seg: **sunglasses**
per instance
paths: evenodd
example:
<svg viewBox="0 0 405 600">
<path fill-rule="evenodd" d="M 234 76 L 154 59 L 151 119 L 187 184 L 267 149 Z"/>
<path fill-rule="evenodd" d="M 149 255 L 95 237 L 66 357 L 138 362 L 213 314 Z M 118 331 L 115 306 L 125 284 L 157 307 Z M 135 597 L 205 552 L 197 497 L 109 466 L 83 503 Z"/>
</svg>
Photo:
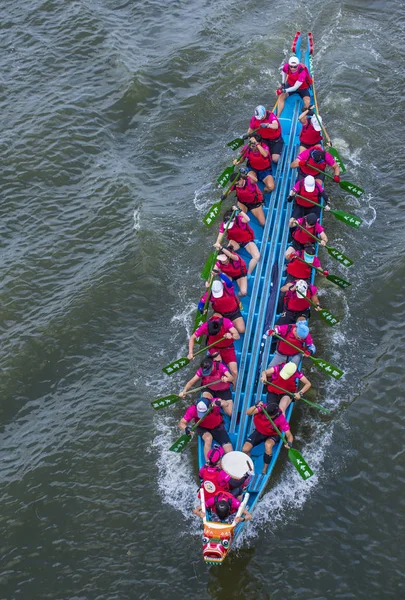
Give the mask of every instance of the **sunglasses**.
<svg viewBox="0 0 405 600">
<path fill-rule="evenodd" d="M 298 65 L 294 66 L 291 66 L 290 64 L 290 68 L 293 69 L 297 69 L 298 67 Z"/>
</svg>

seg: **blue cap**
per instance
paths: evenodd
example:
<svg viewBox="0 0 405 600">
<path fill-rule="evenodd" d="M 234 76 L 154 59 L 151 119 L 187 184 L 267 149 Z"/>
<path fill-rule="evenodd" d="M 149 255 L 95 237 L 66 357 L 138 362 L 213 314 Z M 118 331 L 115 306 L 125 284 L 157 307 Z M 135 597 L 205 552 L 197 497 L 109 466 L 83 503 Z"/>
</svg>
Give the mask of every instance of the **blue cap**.
<svg viewBox="0 0 405 600">
<path fill-rule="evenodd" d="M 300 338 L 304 339 L 308 336 L 309 332 L 309 329 L 306 323 L 302 321 L 300 321 L 296 324 L 296 328 L 297 334 Z"/>
</svg>

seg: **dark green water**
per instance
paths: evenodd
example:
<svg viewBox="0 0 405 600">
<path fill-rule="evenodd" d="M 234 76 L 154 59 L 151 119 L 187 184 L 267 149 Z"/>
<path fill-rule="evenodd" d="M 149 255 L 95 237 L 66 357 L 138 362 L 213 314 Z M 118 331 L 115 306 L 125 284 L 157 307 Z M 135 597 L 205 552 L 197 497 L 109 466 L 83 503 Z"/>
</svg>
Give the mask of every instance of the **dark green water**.
<svg viewBox="0 0 405 600">
<path fill-rule="evenodd" d="M 1 3 L 0 106 L 2 277 L 0 447 L 0 600 L 267 599 L 275 600 L 394 599 L 404 598 L 404 483 L 402 350 L 405 340 L 403 285 L 405 271 L 402 185 L 405 173 L 402 160 L 404 4 L 397 2 L 298 2 L 294 0 L 271 5 L 254 0 L 194 2 L 32 1 Z M 346 377 L 336 385 L 309 369 L 317 395 L 337 415 L 331 424 L 304 408 L 295 412 L 294 431 L 317 476 L 305 483 L 298 480 L 291 466 L 281 459 L 270 487 L 236 549 L 221 569 L 207 569 L 201 560 L 200 523 L 190 516 L 197 490 L 195 449 L 180 457 L 168 455 L 182 408 L 152 415 L 150 399 L 180 389 L 183 375 L 168 384 L 161 372 L 162 365 L 184 352 L 201 286 L 198 273 L 216 236 L 201 225 L 201 216 L 219 195 L 213 182 L 232 156 L 225 143 L 245 130 L 256 104 L 274 105 L 279 69 L 297 29 L 314 32 L 317 93 L 323 118 L 348 167 L 347 178 L 367 189 L 362 200 L 332 193 L 335 206 L 360 215 L 366 223 L 358 232 L 329 219 L 328 237 L 356 262 L 350 271 L 351 291 L 327 290 L 327 306 L 344 318 L 337 331 L 325 331 L 319 321 L 313 329 L 319 352 L 346 370 Z M 350 410 L 341 410 L 357 396 Z"/>
</svg>

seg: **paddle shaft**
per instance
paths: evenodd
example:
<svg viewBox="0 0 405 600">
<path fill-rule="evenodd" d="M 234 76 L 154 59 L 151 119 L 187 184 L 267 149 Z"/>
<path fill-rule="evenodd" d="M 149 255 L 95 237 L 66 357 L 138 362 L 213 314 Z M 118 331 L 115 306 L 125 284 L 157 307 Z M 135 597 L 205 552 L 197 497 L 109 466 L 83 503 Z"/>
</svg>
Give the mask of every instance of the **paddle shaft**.
<svg viewBox="0 0 405 600">
<path fill-rule="evenodd" d="M 213 382 L 211 382 L 208 384 L 195 388 L 191 389 L 186 392 L 185 391 L 185 395 L 188 395 L 193 393 L 207 388 L 211 386 L 222 382 L 222 380 L 220 379 Z"/>
<path fill-rule="evenodd" d="M 313 266 L 309 263 L 307 263 L 307 262 L 296 255 L 294 256 L 295 260 L 299 260 L 301 262 L 305 264 L 309 267 L 316 270 L 317 271 L 321 274 L 324 275 L 324 274 L 323 270 L 317 267 Z"/>
<path fill-rule="evenodd" d="M 356 228 L 360 225 L 352 225 L 347 219 L 352 219 L 359 222 L 361 225 L 361 219 L 344 211 L 339 211 L 329 208 L 329 212 L 334 215 L 340 220 L 342 220 L 343 216 L 346 216 L 346 220 L 345 219 L 346 224 L 353 226 Z M 315 206 L 319 207 L 320 210 L 325 210 L 325 207 L 318 203 L 310 199 L 306 198 L 301 195 L 296 193 L 295 196 L 304 200 Z"/>
<path fill-rule="evenodd" d="M 195 353 L 194 353 L 193 357 L 195 358 L 198 355 L 205 351 L 214 346 L 220 342 L 225 340 L 226 339 L 228 338 L 224 337 L 223 337 L 218 340 L 207 346 L 206 346 Z"/>
<path fill-rule="evenodd" d="M 329 414 L 331 412 L 327 409 L 300 396 L 300 400 L 305 402 L 314 407 Z M 286 394 L 295 398 L 295 396 L 294 392 L 289 391 L 276 385 L 273 383 L 266 380 L 264 383 L 268 385 L 270 385 L 285 393 Z"/>
<path fill-rule="evenodd" d="M 288 443 L 285 437 L 277 427 L 273 420 L 272 419 L 269 415 L 264 407 L 263 406 L 261 407 L 263 412 L 269 420 L 273 426 L 280 438 L 282 439 L 283 443 L 288 445 Z"/>
<path fill-rule="evenodd" d="M 298 227 L 304 231 L 311 237 L 319 243 L 320 242 L 320 238 L 319 238 L 315 235 L 309 232 L 306 228 L 301 225 L 295 220 Z M 326 246 L 325 244 L 325 248 L 328 248 L 327 244 Z"/>
</svg>

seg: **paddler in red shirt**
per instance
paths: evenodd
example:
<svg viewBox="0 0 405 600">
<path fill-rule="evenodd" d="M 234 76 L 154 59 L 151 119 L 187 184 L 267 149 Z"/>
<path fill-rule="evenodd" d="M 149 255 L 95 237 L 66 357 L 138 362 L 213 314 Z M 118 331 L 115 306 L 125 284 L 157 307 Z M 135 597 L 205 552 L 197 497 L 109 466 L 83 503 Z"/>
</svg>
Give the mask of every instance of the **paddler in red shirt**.
<svg viewBox="0 0 405 600">
<path fill-rule="evenodd" d="M 272 164 L 270 150 L 268 146 L 263 141 L 262 136 L 257 133 L 250 135 L 250 137 L 248 145 L 244 146 L 241 151 L 241 157 L 238 159 L 234 159 L 233 163 L 235 166 L 246 160 L 247 162 L 247 167 L 256 177 L 258 181 L 262 181 L 265 186 L 263 192 L 266 193 L 272 191 L 275 186 L 274 180 L 272 174 Z"/>
<path fill-rule="evenodd" d="M 299 153 L 322 142 L 323 141 L 322 128 L 322 119 L 320 115 L 316 116 L 314 113 L 314 106 L 309 107 L 304 107 L 299 119 L 302 125 L 302 129 L 300 135 L 300 144 Z M 327 145 L 331 145 L 330 139 L 325 129 L 327 138 L 325 141 Z"/>
<path fill-rule="evenodd" d="M 304 249 L 295 251 L 292 247 L 288 248 L 285 257 L 287 261 L 287 276 L 286 283 L 299 279 L 308 280 L 311 278 L 312 271 L 312 267 L 322 269 L 319 259 L 315 254 L 316 252 L 315 247 L 311 244 L 305 245 Z M 328 271 L 323 271 L 323 275 L 328 275 Z"/>
<path fill-rule="evenodd" d="M 279 118 L 284 108 L 286 98 L 293 94 L 298 94 L 303 100 L 305 108 L 310 106 L 310 93 L 309 88 L 312 83 L 312 79 L 306 66 L 300 63 L 298 58 L 296 56 L 292 56 L 282 69 L 282 85 L 276 92 L 279 98 L 277 111 Z"/>
<path fill-rule="evenodd" d="M 291 218 L 289 222 L 289 226 L 292 230 L 291 234 L 292 236 L 292 240 L 291 247 L 295 250 L 303 250 L 306 244 L 313 244 L 313 238 L 305 231 L 300 227 L 303 227 L 311 234 L 315 236 L 319 236 L 319 242 L 323 247 L 328 243 L 328 238 L 315 213 L 309 213 L 307 216 L 296 219 Z"/>
<path fill-rule="evenodd" d="M 287 447 L 291 447 L 294 438 L 290 430 L 290 426 L 284 415 L 276 403 L 271 403 L 266 405 L 260 401 L 255 405 L 249 408 L 245 413 L 249 416 L 253 416 L 253 420 L 255 428 L 246 440 L 243 446 L 242 451 L 249 455 L 252 448 L 264 442 L 265 451 L 263 457 L 264 464 L 262 474 L 266 474 L 269 465 L 271 461 L 273 447 L 280 439 L 276 431 L 271 423 L 263 412 L 262 407 L 264 407 L 272 419 L 279 430 L 284 433 L 288 443 Z"/>
<path fill-rule="evenodd" d="M 292 218 L 296 219 L 305 216 L 310 213 L 316 214 L 317 218 L 320 218 L 321 206 L 321 200 L 323 199 L 326 211 L 330 209 L 328 202 L 328 196 L 321 183 L 315 181 L 315 179 L 311 174 L 302 179 L 297 181 L 290 192 L 286 202 L 295 201 L 293 209 Z M 311 204 L 316 201 L 317 205 Z M 298 195 L 303 197 L 298 197 Z"/>
<path fill-rule="evenodd" d="M 239 173 L 232 173 L 229 179 L 235 183 L 230 189 L 228 193 L 221 196 L 221 199 L 225 199 L 229 193 L 235 191 L 238 202 L 239 209 L 246 213 L 251 211 L 261 226 L 265 226 L 265 217 L 263 209 L 264 200 L 263 195 L 257 184 L 257 179 L 253 172 L 244 167 L 240 167 Z"/>
<path fill-rule="evenodd" d="M 294 345 L 308 355 L 315 354 L 316 349 L 306 321 L 300 320 L 294 324 L 275 325 L 274 329 L 268 331 L 267 335 L 271 336 L 275 333 L 284 339 L 277 338 L 277 349 L 269 366 L 272 367 L 289 361 L 295 363 L 298 367 L 302 358 L 302 354 L 298 352 L 288 344 L 284 340 Z"/>
<path fill-rule="evenodd" d="M 321 310 L 320 303 L 317 294 L 318 290 L 316 286 L 311 284 L 307 281 L 301 279 L 289 282 L 283 285 L 280 289 L 280 306 L 279 311 L 281 314 L 276 325 L 294 324 L 303 319 L 306 321 L 310 316 L 311 306 L 305 298 L 312 301 L 316 306 L 315 310 Z"/>
<path fill-rule="evenodd" d="M 228 368 L 220 359 L 219 353 L 217 357 L 207 356 L 201 361 L 200 366 L 193 377 L 187 382 L 183 389 L 179 394 L 181 398 L 185 397 L 188 390 L 201 381 L 201 386 L 207 385 L 215 381 L 221 380 L 220 383 L 212 384 L 207 388 L 207 392 L 210 392 L 212 396 L 226 401 L 223 406 L 225 414 L 231 417 L 233 408 L 232 393 L 230 387 L 234 382 L 234 379 Z"/>
<path fill-rule="evenodd" d="M 237 295 L 241 297 L 247 295 L 247 267 L 245 262 L 239 255 L 232 251 L 234 249 L 231 242 L 228 247 L 219 247 L 220 254 L 218 254 L 216 263 L 212 272 L 213 276 L 223 273 L 232 280 L 236 282 L 239 288 Z"/>
<path fill-rule="evenodd" d="M 207 335 L 207 346 L 224 337 L 226 338 L 208 350 L 212 357 L 218 356 L 228 367 L 235 381 L 236 381 L 238 372 L 236 355 L 234 345 L 234 341 L 240 338 L 239 333 L 231 320 L 216 314 L 214 314 L 211 318 L 200 326 L 192 335 L 189 340 L 189 346 L 188 359 L 192 361 L 193 357 L 195 340 L 203 335 Z"/>
<path fill-rule="evenodd" d="M 235 206 L 231 207 L 233 208 L 225 212 L 223 221 L 220 227 L 218 236 L 214 246 L 218 251 L 221 247 L 221 241 L 226 226 L 230 220 L 233 213 L 236 212 L 230 223 L 226 232 L 227 239 L 232 243 L 232 249 L 237 250 L 244 247 L 246 250 L 252 257 L 249 263 L 248 274 L 251 274 L 256 266 L 260 258 L 260 253 L 257 246 L 254 241 L 254 231 L 248 224 L 250 220 L 249 216 Z"/>
<path fill-rule="evenodd" d="M 298 168 L 298 179 L 303 179 L 308 175 L 312 175 L 321 186 L 325 179 L 325 173 L 319 173 L 315 168 L 325 172 L 326 166 L 331 166 L 334 171 L 334 181 L 338 183 L 340 180 L 340 167 L 332 155 L 324 150 L 320 144 L 312 147 L 299 153 L 296 159 L 290 164 L 291 168 Z"/>
<path fill-rule="evenodd" d="M 207 460 L 207 455 L 212 446 L 213 439 L 222 447 L 225 453 L 232 451 L 232 445 L 221 415 L 221 407 L 226 404 L 226 401 L 217 398 L 213 398 L 211 394 L 204 392 L 202 396 L 191 406 L 187 409 L 183 417 L 179 423 L 179 428 L 187 434 L 191 434 L 190 424 L 193 420 L 196 422 L 206 414 L 211 403 L 214 403 L 214 409 L 202 420 L 200 425 L 195 429 L 195 433 L 201 436 L 204 442 L 204 455 Z"/>
<path fill-rule="evenodd" d="M 221 273 L 220 276 L 221 281 L 215 280 L 212 285 L 209 301 L 214 312 L 218 315 L 226 318 L 232 321 L 235 327 L 240 334 L 245 333 L 245 323 L 240 310 L 240 299 L 235 295 L 233 283 L 225 274 Z M 198 305 L 198 309 L 203 312 L 208 293 L 208 290 L 201 299 Z"/>
<path fill-rule="evenodd" d="M 272 162 L 277 163 L 280 157 L 284 145 L 284 141 L 282 137 L 282 128 L 279 120 L 275 113 L 266 110 L 264 106 L 260 105 L 255 108 L 254 115 L 251 120 L 249 125 L 248 134 L 252 134 L 254 130 L 260 128 L 260 133 L 265 144 L 269 147 L 271 154 Z"/>
<path fill-rule="evenodd" d="M 284 415 L 292 400 L 291 396 L 273 386 L 281 387 L 294 394 L 294 399 L 298 400 L 311 388 L 311 383 L 300 370 L 298 371 L 296 363 L 289 362 L 271 366 L 262 372 L 261 379 L 262 382 L 269 381 L 269 385 L 267 385 L 267 404 L 276 403 Z M 298 392 L 298 386 L 297 379 L 305 385 Z"/>
</svg>

